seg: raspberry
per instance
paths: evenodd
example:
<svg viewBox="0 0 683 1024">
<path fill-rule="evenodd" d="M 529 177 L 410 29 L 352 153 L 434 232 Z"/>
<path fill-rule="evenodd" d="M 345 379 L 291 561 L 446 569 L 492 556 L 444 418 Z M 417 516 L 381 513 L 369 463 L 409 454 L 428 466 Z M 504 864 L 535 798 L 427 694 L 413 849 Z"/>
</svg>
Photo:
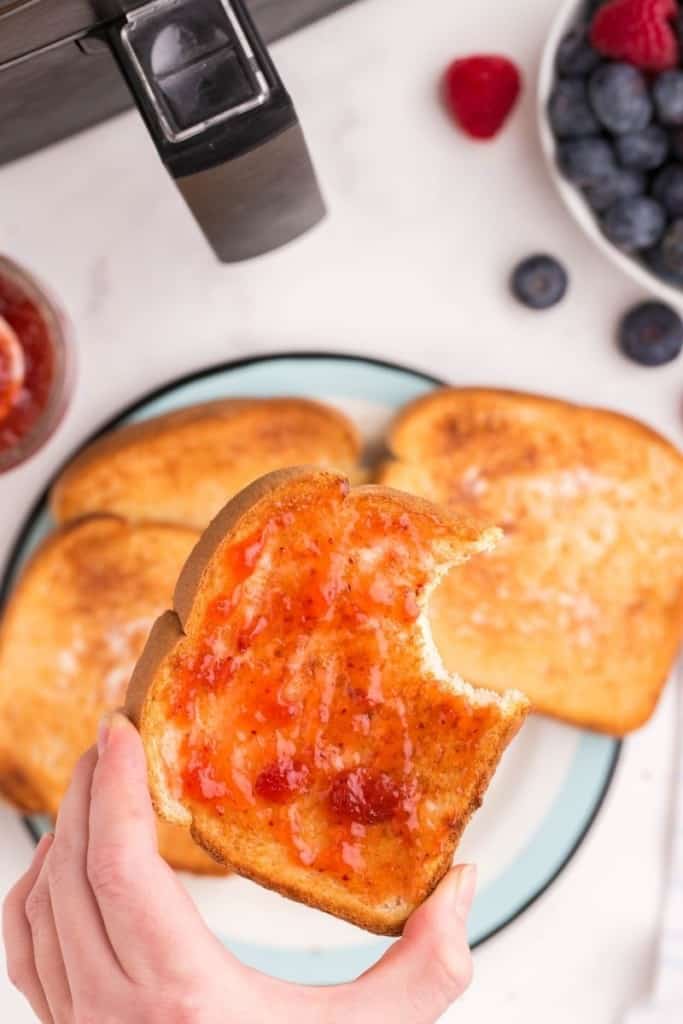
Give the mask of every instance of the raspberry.
<svg viewBox="0 0 683 1024">
<path fill-rule="evenodd" d="M 612 0 L 596 12 L 591 26 L 590 40 L 595 49 L 609 58 L 625 61 L 642 70 L 653 71 L 662 71 L 676 66 L 679 58 L 678 42 L 672 23 L 678 12 L 677 0 Z"/>
<path fill-rule="evenodd" d="M 492 138 L 499 132 L 515 105 L 521 89 L 521 78 L 517 67 L 507 58 L 494 55 L 477 55 L 453 61 L 447 69 L 444 82 L 446 102 L 457 123 L 471 137 L 482 140 Z"/>
</svg>

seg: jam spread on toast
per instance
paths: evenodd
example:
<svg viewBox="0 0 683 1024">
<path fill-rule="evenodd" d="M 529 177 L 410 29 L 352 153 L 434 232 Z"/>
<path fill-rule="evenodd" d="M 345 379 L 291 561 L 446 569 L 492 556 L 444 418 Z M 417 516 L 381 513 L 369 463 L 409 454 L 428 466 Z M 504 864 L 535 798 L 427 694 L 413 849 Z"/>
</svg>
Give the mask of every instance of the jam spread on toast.
<svg viewBox="0 0 683 1024">
<path fill-rule="evenodd" d="M 328 493 L 293 511 L 283 505 L 260 528 L 220 550 L 220 595 L 202 606 L 187 638 L 175 652 L 169 695 L 172 717 L 181 728 L 182 798 L 237 820 L 251 832 L 272 834 L 296 862 L 334 875 L 361 892 L 372 884 L 375 896 L 410 891 L 423 840 L 431 845 L 450 828 L 424 796 L 423 773 L 429 770 L 440 730 L 459 728 L 465 752 L 470 733 L 474 744 L 498 710 L 487 705 L 474 709 L 455 696 L 414 698 L 410 708 L 404 698 L 405 679 L 429 685 L 414 639 L 423 593 L 435 568 L 431 543 L 441 526 L 431 523 L 432 537 L 425 537 L 399 505 L 386 507 L 333 481 Z M 421 742 L 430 736 L 430 760 L 420 762 Z"/>
</svg>

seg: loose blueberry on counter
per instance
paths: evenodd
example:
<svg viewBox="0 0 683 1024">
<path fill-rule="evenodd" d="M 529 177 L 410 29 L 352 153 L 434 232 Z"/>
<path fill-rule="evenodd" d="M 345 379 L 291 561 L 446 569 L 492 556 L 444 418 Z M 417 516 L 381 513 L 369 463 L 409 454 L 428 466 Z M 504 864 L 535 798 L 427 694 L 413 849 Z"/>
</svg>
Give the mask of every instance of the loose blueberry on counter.
<svg viewBox="0 0 683 1024">
<path fill-rule="evenodd" d="M 633 252 L 654 246 L 662 237 L 666 228 L 666 214 L 661 204 L 646 195 L 633 198 L 618 199 L 605 213 L 602 222 L 604 234 L 617 247 L 628 252 Z"/>
<path fill-rule="evenodd" d="M 657 116 L 660 122 L 665 125 L 683 125 L 683 71 L 672 69 L 661 73 L 655 80 L 652 90 L 654 103 Z"/>
<path fill-rule="evenodd" d="M 514 269 L 511 279 L 511 291 L 523 305 L 535 310 L 545 310 L 557 304 L 565 295 L 568 285 L 568 274 L 560 262 L 552 256 L 545 254 L 536 254 L 525 259 Z"/>
<path fill-rule="evenodd" d="M 625 315 L 619 326 L 618 339 L 621 350 L 628 356 L 640 364 L 647 366 L 658 366 L 669 362 L 678 356 L 683 346 L 683 322 L 678 314 L 669 306 L 663 303 L 650 301 L 635 306 Z"/>
<path fill-rule="evenodd" d="M 683 286 L 683 218 L 671 222 L 661 242 L 646 254 L 647 261 L 654 272 L 664 280 L 679 286 Z"/>
<path fill-rule="evenodd" d="M 635 197 L 644 193 L 646 186 L 646 179 L 644 174 L 635 170 L 617 169 L 613 173 L 585 189 L 586 200 L 595 212 L 604 212 L 619 199 Z"/>
<path fill-rule="evenodd" d="M 616 164 L 613 147 L 606 141 L 597 135 L 561 142 L 558 148 L 558 163 L 565 176 L 575 184 L 584 187 L 590 187 L 616 171 Z"/>
<path fill-rule="evenodd" d="M 666 166 L 654 177 L 651 190 L 654 198 L 661 203 L 668 213 L 674 217 L 683 216 L 683 164 L 672 163 Z"/>
<path fill-rule="evenodd" d="M 615 147 L 618 159 L 622 167 L 635 170 L 653 170 L 659 168 L 666 160 L 669 150 L 669 137 L 666 131 L 660 126 L 654 123 L 649 125 L 641 131 L 618 136 L 615 140 Z"/>
<path fill-rule="evenodd" d="M 557 138 L 568 138 L 595 135 L 600 131 L 600 126 L 590 106 L 586 84 L 581 78 L 558 79 L 549 101 L 548 110 L 550 123 Z"/>
<path fill-rule="evenodd" d="M 589 81 L 589 94 L 592 107 L 602 125 L 614 134 L 623 134 L 640 131 L 645 128 L 652 118 L 653 107 L 645 77 L 638 69 L 629 64 L 616 62 L 602 64 L 592 74 Z"/>
<path fill-rule="evenodd" d="M 583 76 L 588 74 L 597 67 L 600 62 L 600 56 L 591 45 L 588 39 L 586 26 L 577 26 L 566 34 L 559 45 L 556 58 L 556 68 L 560 75 L 571 76 Z"/>
</svg>

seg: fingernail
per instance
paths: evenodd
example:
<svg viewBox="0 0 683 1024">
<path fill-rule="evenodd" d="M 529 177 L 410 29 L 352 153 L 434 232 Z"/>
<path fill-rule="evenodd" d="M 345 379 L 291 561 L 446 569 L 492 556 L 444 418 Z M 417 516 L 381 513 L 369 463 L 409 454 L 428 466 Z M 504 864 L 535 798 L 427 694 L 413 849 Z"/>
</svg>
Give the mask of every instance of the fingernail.
<svg viewBox="0 0 683 1024">
<path fill-rule="evenodd" d="M 127 728 L 131 727 L 130 721 L 124 713 L 119 710 L 115 710 L 104 715 L 100 722 L 98 727 L 97 742 L 98 755 L 102 755 L 108 744 L 112 731 L 122 728 Z"/>
<path fill-rule="evenodd" d="M 467 918 L 473 902 L 476 887 L 477 875 L 477 871 L 474 865 L 468 864 L 459 868 L 454 897 L 455 910 L 457 915 L 463 919 Z"/>
</svg>

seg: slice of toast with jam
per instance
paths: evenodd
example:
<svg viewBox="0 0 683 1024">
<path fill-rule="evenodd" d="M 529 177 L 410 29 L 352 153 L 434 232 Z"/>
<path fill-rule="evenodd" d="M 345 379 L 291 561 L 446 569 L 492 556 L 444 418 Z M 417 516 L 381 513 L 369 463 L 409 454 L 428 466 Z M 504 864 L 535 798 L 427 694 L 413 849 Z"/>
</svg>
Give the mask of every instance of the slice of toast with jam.
<svg viewBox="0 0 683 1024">
<path fill-rule="evenodd" d="M 308 467 L 267 474 L 235 497 L 208 527 L 183 569 L 175 591 L 174 608 L 158 618 L 129 685 L 126 706 L 145 743 L 152 799 L 161 818 L 190 828 L 196 841 L 233 870 L 281 893 L 382 934 L 396 934 L 445 873 L 466 823 L 479 804 L 503 751 L 527 715 L 527 699 L 514 691 L 501 696 L 473 688 L 444 671 L 431 641 L 425 612 L 430 593 L 444 572 L 495 543 L 498 530 L 484 530 L 417 498 L 374 485 L 350 489 L 344 476 Z"/>
</svg>

